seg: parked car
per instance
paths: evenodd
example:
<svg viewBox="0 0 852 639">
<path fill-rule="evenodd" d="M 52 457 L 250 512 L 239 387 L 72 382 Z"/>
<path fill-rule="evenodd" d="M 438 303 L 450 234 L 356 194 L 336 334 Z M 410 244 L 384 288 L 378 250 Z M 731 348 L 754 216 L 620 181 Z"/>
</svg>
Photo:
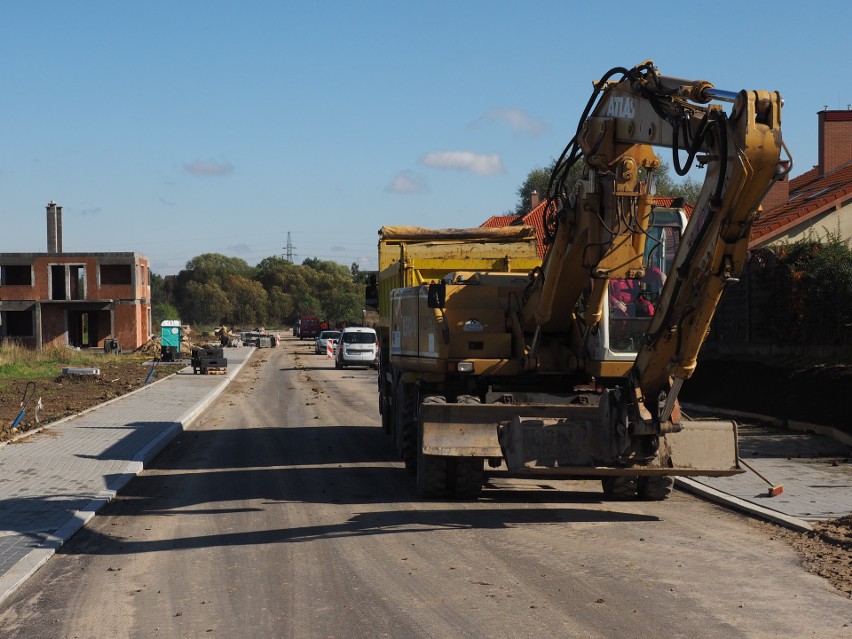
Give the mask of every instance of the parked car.
<svg viewBox="0 0 852 639">
<path fill-rule="evenodd" d="M 340 336 L 340 331 L 332 330 L 325 330 L 320 333 L 315 342 L 316 354 L 327 354 L 328 341 L 329 339 L 336 341 Z"/>
<path fill-rule="evenodd" d="M 378 339 L 375 329 L 363 327 L 347 327 L 342 330 L 336 349 L 335 360 L 335 368 L 342 368 L 351 365 L 359 365 L 371 366 L 376 359 L 378 351 Z"/>
</svg>

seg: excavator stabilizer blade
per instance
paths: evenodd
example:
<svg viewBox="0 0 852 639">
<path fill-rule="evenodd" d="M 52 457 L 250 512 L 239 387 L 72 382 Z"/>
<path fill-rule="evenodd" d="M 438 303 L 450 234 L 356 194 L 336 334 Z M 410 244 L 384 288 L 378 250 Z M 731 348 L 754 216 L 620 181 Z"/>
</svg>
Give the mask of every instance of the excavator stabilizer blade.
<svg viewBox="0 0 852 639">
<path fill-rule="evenodd" d="M 683 422 L 682 431 L 666 435 L 661 441 L 661 451 L 668 454 L 674 475 L 689 475 L 722 476 L 737 474 L 743 472 L 738 463 L 737 423 L 729 420 L 689 420 Z"/>
<path fill-rule="evenodd" d="M 616 463 L 613 451 L 616 442 L 609 428 L 604 428 L 600 407 L 564 405 L 444 404 L 425 404 L 421 406 L 422 451 L 429 456 L 503 458 L 510 472 L 572 476 L 629 475 L 725 476 L 739 473 L 736 424 L 732 421 L 716 420 L 685 421 L 681 432 L 660 436 L 660 455 L 650 464 L 626 466 Z"/>
<path fill-rule="evenodd" d="M 444 456 L 471 456 L 489 458 L 499 458 L 503 456 L 497 430 L 509 422 L 520 412 L 542 418 L 546 417 L 576 415 L 573 408 L 561 405 L 547 405 L 521 406 L 509 404 L 423 404 L 420 408 L 420 417 L 423 436 L 422 449 L 425 454 Z"/>
</svg>

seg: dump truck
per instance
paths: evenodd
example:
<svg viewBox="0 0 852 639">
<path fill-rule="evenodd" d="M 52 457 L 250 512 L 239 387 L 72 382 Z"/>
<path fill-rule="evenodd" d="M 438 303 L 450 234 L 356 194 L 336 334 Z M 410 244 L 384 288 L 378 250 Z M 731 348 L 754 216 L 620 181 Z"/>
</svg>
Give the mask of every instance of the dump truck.
<svg viewBox="0 0 852 639">
<path fill-rule="evenodd" d="M 394 289 L 378 294 L 389 350 L 384 351 L 379 399 L 384 423 L 423 497 L 476 498 L 482 488 L 486 470 L 524 477 L 599 478 L 609 499 L 667 499 L 674 476 L 723 476 L 739 473 L 736 423 L 724 420 L 689 420 L 680 409 L 677 393 L 692 374 L 719 300 L 743 268 L 751 226 L 771 185 L 789 171 L 793 161 L 781 162 L 781 96 L 768 90 L 721 91 L 710 83 L 663 76 L 649 59 L 633 68 L 613 68 L 597 81 L 573 138 L 555 165 L 548 190 L 544 229 L 547 247 L 542 264 L 525 275 L 447 264 L 447 273 L 435 281 L 386 280 Z M 684 175 L 694 160 L 706 167 L 704 183 L 688 223 L 681 209 L 655 206 L 655 172 L 662 165 L 653 148 L 671 148 L 675 170 Z M 568 187 L 572 165 L 584 159 L 581 178 Z"/>
<path fill-rule="evenodd" d="M 378 257 L 379 271 L 372 287 L 368 287 L 367 298 L 378 301 L 379 371 L 378 381 L 379 405 L 383 427 L 389 432 L 394 408 L 393 391 L 402 381 L 403 369 L 398 366 L 391 367 L 389 358 L 392 351 L 391 334 L 400 334 L 391 324 L 391 291 L 407 287 L 415 287 L 439 281 L 448 273 L 457 270 L 479 270 L 508 273 L 522 278 L 542 264 L 537 252 L 535 228 L 527 226 L 514 226 L 499 228 L 446 229 L 438 230 L 407 226 L 384 226 L 379 230 Z M 368 302 L 369 307 L 377 302 Z"/>
</svg>

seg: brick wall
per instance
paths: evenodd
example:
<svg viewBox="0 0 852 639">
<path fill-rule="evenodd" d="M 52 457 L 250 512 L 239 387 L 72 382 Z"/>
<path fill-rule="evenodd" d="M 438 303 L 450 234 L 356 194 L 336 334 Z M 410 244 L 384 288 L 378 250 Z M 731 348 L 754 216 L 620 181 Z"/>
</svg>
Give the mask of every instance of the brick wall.
<svg viewBox="0 0 852 639">
<path fill-rule="evenodd" d="M 852 161 L 852 111 L 822 111 L 818 113 L 819 135 L 819 146 L 818 151 L 820 176 L 824 176 L 845 163 Z"/>
</svg>

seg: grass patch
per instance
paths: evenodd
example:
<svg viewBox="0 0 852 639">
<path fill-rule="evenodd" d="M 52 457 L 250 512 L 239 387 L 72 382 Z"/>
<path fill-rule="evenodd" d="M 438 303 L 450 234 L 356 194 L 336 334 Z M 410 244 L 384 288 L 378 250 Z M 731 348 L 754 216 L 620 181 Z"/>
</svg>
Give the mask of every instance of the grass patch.
<svg viewBox="0 0 852 639">
<path fill-rule="evenodd" d="M 107 362 L 134 362 L 143 361 L 145 357 L 101 353 L 90 351 L 72 349 L 64 347 L 52 347 L 39 350 L 32 350 L 13 342 L 4 342 L 0 347 L 0 385 L 9 380 L 35 380 L 54 377 L 60 373 L 62 367 L 98 367 Z"/>
</svg>

